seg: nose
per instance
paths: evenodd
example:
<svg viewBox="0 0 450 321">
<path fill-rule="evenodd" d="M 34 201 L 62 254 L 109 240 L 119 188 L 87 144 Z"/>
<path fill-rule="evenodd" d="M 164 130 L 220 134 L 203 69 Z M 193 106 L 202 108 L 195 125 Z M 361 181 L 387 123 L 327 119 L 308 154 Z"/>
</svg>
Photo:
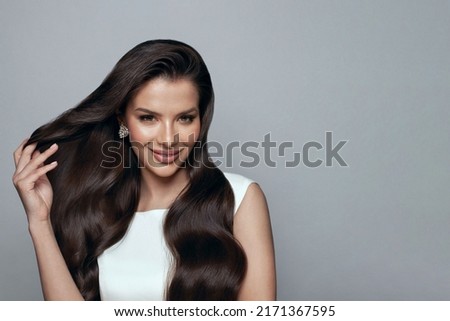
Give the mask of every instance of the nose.
<svg viewBox="0 0 450 321">
<path fill-rule="evenodd" d="M 158 144 L 166 148 L 172 148 L 178 143 L 179 139 L 179 135 L 175 133 L 175 129 L 172 123 L 168 121 L 162 124 L 159 132 L 158 139 Z"/>
</svg>

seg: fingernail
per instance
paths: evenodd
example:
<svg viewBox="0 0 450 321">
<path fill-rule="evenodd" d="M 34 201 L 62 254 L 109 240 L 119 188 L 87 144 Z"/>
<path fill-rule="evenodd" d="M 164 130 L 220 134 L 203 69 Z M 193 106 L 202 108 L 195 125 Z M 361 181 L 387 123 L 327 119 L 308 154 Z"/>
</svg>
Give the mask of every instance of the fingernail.
<svg viewBox="0 0 450 321">
<path fill-rule="evenodd" d="M 50 148 L 51 149 L 56 149 L 57 148 L 57 144 L 55 143 L 51 145 Z"/>
</svg>

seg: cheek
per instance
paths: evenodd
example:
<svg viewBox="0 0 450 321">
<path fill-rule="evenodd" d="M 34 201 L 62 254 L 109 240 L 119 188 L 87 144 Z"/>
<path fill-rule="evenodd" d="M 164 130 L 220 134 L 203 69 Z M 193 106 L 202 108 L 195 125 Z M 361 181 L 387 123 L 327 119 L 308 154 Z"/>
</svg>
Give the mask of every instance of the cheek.
<svg viewBox="0 0 450 321">
<path fill-rule="evenodd" d="M 200 132 L 200 124 L 195 124 L 197 125 L 193 126 L 183 134 L 183 140 L 190 146 L 188 147 L 192 147 L 199 138 Z"/>
<path fill-rule="evenodd" d="M 152 139 L 155 135 L 154 131 L 148 128 L 146 128 L 138 124 L 134 123 L 128 125 L 130 141 L 146 143 L 152 140 Z"/>
</svg>

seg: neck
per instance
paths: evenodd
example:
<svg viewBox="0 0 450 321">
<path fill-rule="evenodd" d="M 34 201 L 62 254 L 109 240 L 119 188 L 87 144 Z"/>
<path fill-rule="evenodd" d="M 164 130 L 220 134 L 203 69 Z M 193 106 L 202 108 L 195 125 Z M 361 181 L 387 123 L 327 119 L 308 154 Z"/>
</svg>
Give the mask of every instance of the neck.
<svg viewBox="0 0 450 321">
<path fill-rule="evenodd" d="M 158 176 L 144 168 L 141 168 L 141 194 L 138 207 L 138 211 L 146 211 L 154 209 L 165 209 L 170 207 L 173 202 L 183 189 L 189 182 L 189 172 L 185 169 L 181 169 L 171 176 L 167 177 L 162 177 Z"/>
</svg>

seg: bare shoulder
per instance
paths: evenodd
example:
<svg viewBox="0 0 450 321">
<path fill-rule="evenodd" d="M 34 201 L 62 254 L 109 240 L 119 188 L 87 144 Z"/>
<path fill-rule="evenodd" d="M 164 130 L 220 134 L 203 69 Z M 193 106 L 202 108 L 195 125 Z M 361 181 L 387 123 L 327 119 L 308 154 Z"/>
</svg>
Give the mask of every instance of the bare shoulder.
<svg viewBox="0 0 450 321">
<path fill-rule="evenodd" d="M 242 246 L 247 257 L 248 269 L 239 296 L 239 300 L 276 300 L 275 260 L 273 240 L 270 218 L 266 197 L 258 184 L 252 182 L 249 186 L 234 218 L 234 226 L 233 231 L 236 238 Z"/>
</svg>

